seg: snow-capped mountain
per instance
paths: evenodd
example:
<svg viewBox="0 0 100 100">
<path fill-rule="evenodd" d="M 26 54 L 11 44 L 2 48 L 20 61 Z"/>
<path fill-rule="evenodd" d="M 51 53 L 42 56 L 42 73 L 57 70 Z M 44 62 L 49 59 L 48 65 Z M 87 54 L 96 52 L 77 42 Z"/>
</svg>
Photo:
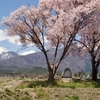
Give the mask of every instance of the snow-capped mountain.
<svg viewBox="0 0 100 100">
<path fill-rule="evenodd" d="M 10 58 L 18 56 L 18 54 L 14 52 L 11 51 L 11 52 L 7 50 L 3 47 L 0 47 L 0 60 L 6 60 Z"/>
<path fill-rule="evenodd" d="M 47 68 L 47 66 L 45 58 L 42 52 L 39 52 L 35 53 L 23 56 L 21 55 L 5 60 L 0 61 L 0 65 L 4 67 L 1 68 L 6 68 L 6 70 L 8 65 L 8 69 L 10 65 L 10 68 L 20 69 L 21 68 L 30 68 L 36 66 L 40 67 Z M 81 58 L 77 56 L 75 57 L 68 56 L 68 57 L 64 59 L 60 65 L 58 70 L 63 70 L 67 67 L 71 69 L 72 72 L 75 72 L 82 71 L 82 70 L 87 72 L 91 70 L 91 66 L 90 61 L 86 61 L 88 60 L 84 58 L 85 59 L 79 59 Z M 53 53 L 51 52 L 48 53 L 49 59 L 51 62 L 53 58 Z"/>
<path fill-rule="evenodd" d="M 0 55 L 0 60 L 6 60 L 11 58 L 14 57 L 18 56 L 18 54 L 14 52 L 10 51 L 12 52 L 7 51 L 9 52 L 4 52 L 1 54 Z"/>
<path fill-rule="evenodd" d="M 25 68 L 30 68 L 36 66 L 40 67 L 47 68 L 47 66 L 45 58 L 42 52 L 37 52 L 32 54 L 26 55 L 22 56 L 24 55 L 18 55 L 17 53 L 8 51 L 4 48 L 0 48 L 0 49 L 2 52 L 0 54 L 0 69 L 5 69 L 7 70 L 12 69 L 16 68 L 14 69 Z M 64 59 L 60 65 L 59 70 L 62 70 L 66 68 L 66 67 L 70 68 L 72 72 L 75 72 L 82 71 L 82 70 L 87 72 L 91 70 L 91 65 L 89 57 L 89 55 L 83 59 L 79 58 L 81 57 L 75 56 L 77 57 L 72 57 L 69 55 L 68 57 Z M 50 61 L 52 61 L 53 57 L 53 51 L 49 52 L 48 51 L 48 56 Z M 60 50 L 59 49 L 58 58 L 60 54 L 61 54 L 62 50 Z"/>
</svg>

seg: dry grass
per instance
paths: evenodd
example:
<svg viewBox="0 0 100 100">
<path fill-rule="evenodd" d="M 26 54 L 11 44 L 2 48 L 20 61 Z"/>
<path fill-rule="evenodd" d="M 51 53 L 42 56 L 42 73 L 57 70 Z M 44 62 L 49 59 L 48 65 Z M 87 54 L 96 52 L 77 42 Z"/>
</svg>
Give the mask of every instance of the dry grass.
<svg viewBox="0 0 100 100">
<path fill-rule="evenodd" d="M 74 82 L 64 83 L 58 80 L 56 81 L 54 86 L 50 85 L 47 81 L 36 81 L 29 79 L 24 79 L 8 77 L 4 77 L 6 78 L 0 78 L 0 100 L 100 100 L 100 81 L 96 82 L 91 81 L 91 80 L 84 82 L 77 80 L 79 81 Z"/>
</svg>

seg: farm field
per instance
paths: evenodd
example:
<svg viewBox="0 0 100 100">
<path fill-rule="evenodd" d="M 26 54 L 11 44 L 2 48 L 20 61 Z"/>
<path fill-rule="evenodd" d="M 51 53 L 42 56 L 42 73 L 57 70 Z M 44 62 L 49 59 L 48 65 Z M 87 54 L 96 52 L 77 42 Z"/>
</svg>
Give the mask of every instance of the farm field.
<svg viewBox="0 0 100 100">
<path fill-rule="evenodd" d="M 48 86 L 48 82 L 45 80 L 41 80 L 25 78 L 21 78 L 5 77 L 0 77 L 0 100 L 100 100 L 100 80 L 96 82 L 90 81 L 92 80 L 88 80 L 85 82 L 81 82 L 83 81 L 78 80 L 74 82 L 72 82 L 64 83 L 59 80 L 56 80 L 55 84 L 53 86 L 49 84 Z"/>
</svg>

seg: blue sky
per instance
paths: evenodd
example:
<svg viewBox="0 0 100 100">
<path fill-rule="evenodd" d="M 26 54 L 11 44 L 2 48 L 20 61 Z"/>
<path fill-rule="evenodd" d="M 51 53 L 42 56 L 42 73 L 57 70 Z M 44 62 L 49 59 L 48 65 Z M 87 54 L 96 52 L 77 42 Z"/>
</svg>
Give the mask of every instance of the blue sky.
<svg viewBox="0 0 100 100">
<path fill-rule="evenodd" d="M 36 8 L 38 5 L 39 0 L 0 0 L 0 22 L 2 21 L 2 17 L 7 16 L 9 16 L 11 12 L 12 12 L 17 9 L 23 5 L 27 6 L 32 5 L 34 5 Z M 0 23 L 0 49 L 2 47 L 3 47 L 9 51 L 12 51 L 25 54 L 28 52 L 33 52 L 37 50 L 35 47 L 31 47 L 23 50 L 19 50 L 21 49 L 21 45 L 17 44 L 14 42 L 14 38 L 10 37 L 7 36 L 4 30 L 5 30 L 1 25 Z M 19 51 L 21 52 L 18 52 Z"/>
</svg>

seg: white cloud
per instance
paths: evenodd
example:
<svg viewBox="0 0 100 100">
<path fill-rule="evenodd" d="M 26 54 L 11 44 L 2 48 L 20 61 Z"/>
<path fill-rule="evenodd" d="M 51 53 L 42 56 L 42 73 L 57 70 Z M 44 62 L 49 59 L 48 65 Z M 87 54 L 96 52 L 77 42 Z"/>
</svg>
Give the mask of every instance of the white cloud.
<svg viewBox="0 0 100 100">
<path fill-rule="evenodd" d="M 10 43 L 18 45 L 22 45 L 19 41 L 19 37 L 17 36 L 13 36 L 15 37 L 7 37 L 7 39 Z"/>
<path fill-rule="evenodd" d="M 19 41 L 19 36 L 14 36 L 12 37 L 8 36 L 6 30 L 1 30 L 0 28 L 0 41 L 2 41 L 6 40 L 11 43 L 14 44 L 18 45 L 22 45 Z M 45 44 L 46 43 L 50 42 L 49 41 L 48 42 L 47 37 L 44 37 Z M 34 46 L 36 44 L 29 44 L 31 45 L 27 45 L 30 46 Z"/>
<path fill-rule="evenodd" d="M 0 41 L 8 40 L 7 41 L 13 44 L 20 45 L 22 44 L 18 41 L 19 39 L 19 37 L 17 36 L 12 37 L 8 36 L 7 37 L 6 31 L 0 29 Z"/>
<path fill-rule="evenodd" d="M 0 41 L 6 40 L 8 36 L 7 37 L 6 32 L 0 29 Z"/>
<path fill-rule="evenodd" d="M 0 47 L 0 54 L 4 53 L 2 52 L 7 52 L 8 50 L 6 48 L 2 47 Z"/>
<path fill-rule="evenodd" d="M 37 52 L 33 50 L 29 50 L 31 51 L 27 51 L 19 54 L 20 55 L 26 55 L 31 54 Z"/>
</svg>

